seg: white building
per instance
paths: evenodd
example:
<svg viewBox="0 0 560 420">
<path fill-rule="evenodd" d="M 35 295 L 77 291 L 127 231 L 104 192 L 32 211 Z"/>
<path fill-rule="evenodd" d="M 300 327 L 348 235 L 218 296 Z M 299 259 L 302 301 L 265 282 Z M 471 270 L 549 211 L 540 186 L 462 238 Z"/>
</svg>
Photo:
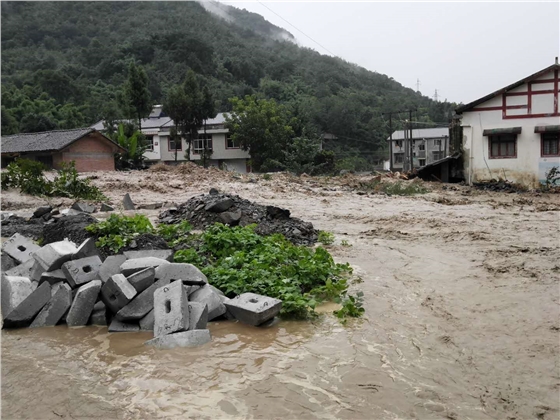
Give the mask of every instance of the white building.
<svg viewBox="0 0 560 420">
<path fill-rule="evenodd" d="M 463 128 L 464 175 L 469 183 L 500 178 L 534 187 L 544 181 L 546 172 L 555 166 L 560 168 L 560 149 L 559 72 L 560 67 L 556 58 L 556 63 L 536 73 L 506 87 L 461 107 L 456 110 Z"/>
<path fill-rule="evenodd" d="M 252 171 L 249 163 L 250 153 L 241 149 L 239 145 L 233 142 L 225 125 L 225 114 L 221 113 L 214 118 L 206 121 L 206 136 L 202 126 L 198 131 L 198 138 L 192 142 L 190 153 L 190 160 L 195 161 L 200 160 L 205 142 L 208 149 L 212 151 L 208 164 L 212 166 L 217 166 L 227 170 L 244 173 Z M 187 161 L 186 157 L 188 142 L 183 137 L 180 144 L 171 139 L 170 131 L 174 124 L 171 118 L 165 115 L 162 110 L 162 105 L 156 105 L 148 118 L 142 120 L 142 131 L 148 142 L 148 148 L 144 154 L 149 163 L 154 163 L 160 161 L 169 164 Z M 91 127 L 100 130 L 104 129 L 102 120 Z"/>
<path fill-rule="evenodd" d="M 404 167 L 410 168 L 410 153 L 412 153 L 412 160 L 413 168 L 420 168 L 446 157 L 449 151 L 449 127 L 440 127 L 438 128 L 423 128 L 419 129 L 415 128 L 412 131 L 412 146 L 409 142 L 410 131 L 399 130 L 392 133 L 391 137 L 387 138 L 390 143 L 390 169 L 393 171 L 402 171 Z"/>
</svg>

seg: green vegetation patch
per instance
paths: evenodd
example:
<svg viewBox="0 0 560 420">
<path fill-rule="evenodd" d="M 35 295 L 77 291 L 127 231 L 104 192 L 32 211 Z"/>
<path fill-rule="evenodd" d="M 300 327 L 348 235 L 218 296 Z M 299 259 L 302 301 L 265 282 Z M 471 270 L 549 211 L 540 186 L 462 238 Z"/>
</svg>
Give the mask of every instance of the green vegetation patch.
<svg viewBox="0 0 560 420">
<path fill-rule="evenodd" d="M 396 181 L 384 181 L 380 179 L 373 179 L 372 181 L 364 182 L 360 182 L 357 189 L 378 193 L 384 193 L 388 195 L 408 196 L 412 195 L 428 193 L 430 191 L 417 180 L 409 181 L 404 181 L 400 180 Z"/>
</svg>

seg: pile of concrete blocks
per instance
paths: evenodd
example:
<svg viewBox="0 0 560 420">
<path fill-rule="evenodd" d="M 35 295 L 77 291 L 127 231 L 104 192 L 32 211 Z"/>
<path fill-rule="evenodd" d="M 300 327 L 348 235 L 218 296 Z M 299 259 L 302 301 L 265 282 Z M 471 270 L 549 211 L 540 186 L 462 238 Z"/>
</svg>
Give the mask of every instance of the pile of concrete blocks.
<svg viewBox="0 0 560 420">
<path fill-rule="evenodd" d="M 173 263 L 173 250 L 126 251 L 123 255 L 111 255 L 102 261 L 93 238 L 88 238 L 79 246 L 68 240 L 51 243 L 41 247 L 22 235 L 15 234 L 2 245 L 1 310 L 4 328 L 52 326 L 65 323 L 69 326 L 107 325 L 110 332 L 154 331 L 154 339 L 146 343 L 161 348 L 198 346 L 211 340 L 207 322 L 217 319 L 235 319 L 250 325 L 261 325 L 274 318 L 280 312 L 282 301 L 264 296 L 248 293 L 229 299 L 220 291 L 209 284 L 205 275 L 194 265 L 183 263 Z"/>
</svg>

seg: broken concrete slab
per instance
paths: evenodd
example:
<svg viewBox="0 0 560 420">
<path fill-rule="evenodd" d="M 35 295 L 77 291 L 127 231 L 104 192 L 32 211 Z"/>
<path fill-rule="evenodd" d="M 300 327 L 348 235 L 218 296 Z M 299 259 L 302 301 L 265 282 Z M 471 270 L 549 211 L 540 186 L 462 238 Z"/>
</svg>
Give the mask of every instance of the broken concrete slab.
<svg viewBox="0 0 560 420">
<path fill-rule="evenodd" d="M 100 211 L 103 212 L 107 212 L 114 211 L 114 208 L 111 206 L 105 203 L 102 203 L 101 206 Z"/>
<path fill-rule="evenodd" d="M 146 289 L 154 283 L 155 275 L 155 270 L 152 266 L 145 269 L 137 272 L 126 278 L 130 284 L 135 288 L 138 293 L 140 293 Z"/>
<path fill-rule="evenodd" d="M 199 302 L 208 305 L 208 322 L 215 318 L 222 315 L 226 312 L 226 308 L 223 303 L 222 298 L 220 295 L 213 291 L 210 285 L 204 285 L 199 289 L 194 292 L 188 297 L 191 302 Z"/>
<path fill-rule="evenodd" d="M 87 203 L 78 201 L 71 206 L 71 210 L 72 209 L 85 213 L 89 213 L 90 214 L 95 212 L 96 211 L 96 207 Z"/>
<path fill-rule="evenodd" d="M 19 265 L 19 262 L 7 254 L 3 253 L 2 252 L 1 257 L 0 268 L 2 272 L 5 272 Z"/>
<path fill-rule="evenodd" d="M 169 349 L 177 347 L 198 347 L 211 341 L 210 331 L 206 329 L 203 330 L 193 330 L 175 333 L 157 337 L 146 342 L 145 344 L 151 346 L 161 349 Z"/>
<path fill-rule="evenodd" d="M 189 310 L 189 330 L 202 330 L 206 329 L 207 324 L 208 320 L 208 308 L 205 303 L 197 302 L 188 302 Z"/>
<path fill-rule="evenodd" d="M 169 280 L 163 279 L 157 281 L 134 298 L 131 302 L 116 313 L 115 318 L 122 321 L 130 321 L 142 319 L 144 317 L 154 308 L 154 291 L 161 287 L 169 284 Z"/>
<path fill-rule="evenodd" d="M 189 330 L 189 312 L 187 292 L 180 281 L 176 281 L 173 283 L 156 289 L 154 293 L 154 336 L 156 337 L 177 332 Z"/>
<path fill-rule="evenodd" d="M 282 301 L 278 299 L 273 298 L 253 293 L 244 293 L 232 299 L 227 300 L 224 303 L 227 308 L 229 313 L 233 315 L 238 320 L 243 323 L 250 325 L 257 326 L 275 317 L 280 312 L 282 305 Z"/>
<path fill-rule="evenodd" d="M 41 284 L 46 281 L 47 282 L 52 285 L 54 285 L 62 281 L 66 282 L 66 276 L 62 270 L 63 269 L 60 269 L 49 272 L 44 272 L 42 273 L 38 283 Z"/>
<path fill-rule="evenodd" d="M 69 285 L 61 282 L 53 286 L 51 292 L 51 298 L 34 319 L 30 326 L 31 328 L 49 326 L 55 326 L 66 313 L 69 309 L 72 303 L 72 290 Z"/>
<path fill-rule="evenodd" d="M 108 331 L 111 332 L 135 332 L 140 330 L 140 328 L 138 324 L 128 323 L 123 322 L 115 319 L 113 319 L 109 326 Z"/>
<path fill-rule="evenodd" d="M 170 249 L 152 249 L 154 250 L 149 250 L 127 251 L 123 252 L 127 259 L 136 259 L 149 257 L 153 257 L 158 258 L 172 262 L 174 253 L 174 251 Z"/>
<path fill-rule="evenodd" d="M 129 194 L 127 192 L 123 198 L 123 204 L 124 210 L 135 210 L 136 208 Z"/>
<path fill-rule="evenodd" d="M 48 283 L 44 283 L 36 289 L 30 294 L 5 317 L 3 327 L 19 327 L 28 326 L 34 318 L 48 302 L 51 298 L 51 285 Z"/>
<path fill-rule="evenodd" d="M 42 207 L 38 207 L 34 212 L 32 217 L 35 218 L 39 218 L 49 213 L 51 213 L 52 209 L 52 207 L 50 206 L 40 206 Z"/>
<path fill-rule="evenodd" d="M 207 277 L 196 267 L 194 265 L 186 263 L 170 263 L 168 264 L 159 266 L 155 272 L 155 277 L 158 279 L 167 278 L 171 283 L 175 280 L 180 280 L 187 285 L 197 285 L 201 286 L 208 283 Z"/>
<path fill-rule="evenodd" d="M 76 288 L 92 280 L 99 278 L 99 269 L 102 264 L 102 262 L 98 255 L 65 262 L 62 266 L 62 270 L 66 277 L 67 282 L 72 288 Z"/>
<path fill-rule="evenodd" d="M 101 292 L 101 299 L 112 313 L 116 313 L 130 302 L 137 294 L 136 289 L 131 285 L 123 274 L 114 274 L 108 281 L 104 283 Z"/>
<path fill-rule="evenodd" d="M 145 269 L 151 267 L 157 268 L 161 265 L 170 264 L 169 262 L 163 259 L 158 258 L 154 257 L 147 257 L 143 258 L 139 258 L 126 260 L 120 267 L 121 273 L 127 277 L 134 273 Z"/>
<path fill-rule="evenodd" d="M 24 263 L 17 266 L 6 271 L 5 274 L 10 276 L 25 277 L 31 278 L 31 274 L 35 265 L 36 261 L 32 258 L 31 258 Z"/>
<path fill-rule="evenodd" d="M 62 264 L 70 260 L 73 254 L 77 252 L 75 244 L 69 241 L 60 241 L 47 244 L 38 250 L 32 253 L 32 257 L 38 262 L 39 262 L 44 269 L 43 271 L 52 271 L 61 268 Z"/>
<path fill-rule="evenodd" d="M 93 280 L 78 288 L 69 311 L 66 317 L 66 322 L 68 326 L 79 326 L 86 325 L 91 315 L 101 289 L 102 284 L 101 280 Z"/>
<path fill-rule="evenodd" d="M 26 277 L 16 276 L 12 276 L 1 274 L 1 281 L 0 291 L 1 297 L 1 310 L 3 319 L 7 316 L 27 298 L 33 291 L 35 289 L 30 279 Z"/>
<path fill-rule="evenodd" d="M 154 312 L 152 309 L 148 314 L 143 317 L 139 322 L 140 330 L 147 331 L 153 331 L 155 319 L 154 318 Z"/>
<path fill-rule="evenodd" d="M 34 264 L 30 272 L 30 280 L 39 282 L 41 278 L 43 273 L 46 272 L 46 268 L 38 261 L 34 259 L 33 258 Z"/>
<path fill-rule="evenodd" d="M 99 252 L 95 244 L 95 238 L 88 238 L 79 246 L 75 254 L 72 255 L 71 259 L 76 260 L 89 257 L 99 256 Z"/>
<path fill-rule="evenodd" d="M 114 255 L 112 256 L 108 256 L 103 262 L 99 270 L 99 276 L 103 283 L 107 282 L 112 276 L 116 274 L 120 274 L 120 266 L 128 259 L 123 255 Z"/>
<path fill-rule="evenodd" d="M 16 233 L 8 239 L 2 246 L 2 252 L 8 255 L 21 264 L 25 262 L 31 258 L 33 253 L 42 249 L 30 239 L 23 236 L 18 233 Z"/>
<path fill-rule="evenodd" d="M 224 198 L 226 199 L 220 199 L 216 201 L 210 203 L 205 206 L 205 210 L 210 212 L 219 213 L 226 211 L 234 204 L 232 199 L 228 198 Z"/>
</svg>

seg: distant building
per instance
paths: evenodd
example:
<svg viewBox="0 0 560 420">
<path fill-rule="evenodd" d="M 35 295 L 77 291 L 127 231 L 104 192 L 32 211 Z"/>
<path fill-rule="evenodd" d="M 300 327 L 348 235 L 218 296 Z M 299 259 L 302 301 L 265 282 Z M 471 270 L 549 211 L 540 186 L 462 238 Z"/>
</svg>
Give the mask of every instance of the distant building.
<svg viewBox="0 0 560 420">
<path fill-rule="evenodd" d="M 462 127 L 464 168 L 464 176 L 469 183 L 486 180 L 502 178 L 534 187 L 544 181 L 546 172 L 553 167 L 560 167 L 560 151 L 559 72 L 560 68 L 557 58 L 555 64 L 499 90 L 456 109 Z"/>
<path fill-rule="evenodd" d="M 412 162 L 414 168 L 420 168 L 434 162 L 446 157 L 449 151 L 449 128 L 424 128 L 422 129 L 412 129 Z M 391 137 L 386 140 L 390 142 L 390 169 L 393 171 L 402 171 L 409 158 L 410 150 L 406 150 L 408 140 L 409 131 L 405 134 L 404 130 L 394 131 Z"/>
<path fill-rule="evenodd" d="M 190 160 L 195 161 L 200 160 L 205 142 L 207 148 L 212 151 L 208 164 L 232 171 L 244 173 L 251 171 L 249 152 L 241 149 L 239 144 L 235 144 L 225 126 L 225 113 L 220 113 L 215 118 L 206 120 L 206 136 L 202 126 L 198 131 L 198 138 L 192 142 L 190 153 Z M 161 162 L 168 164 L 173 164 L 186 161 L 187 140 L 183 138 L 177 143 L 170 137 L 170 131 L 174 124 L 173 120 L 164 114 L 161 105 L 156 105 L 148 118 L 142 120 L 141 130 L 148 140 L 148 148 L 144 154 L 147 160 L 152 163 Z M 104 122 L 100 121 L 91 127 L 100 130 L 104 130 Z"/>
<path fill-rule="evenodd" d="M 24 133 L 1 137 L 0 143 L 2 162 L 3 167 L 18 157 L 34 160 L 41 162 L 50 168 L 59 169 L 62 162 L 74 161 L 78 172 L 101 171 L 111 171 L 115 170 L 114 154 L 118 152 L 124 152 L 124 149 L 95 129 L 89 128 L 81 128 L 82 129 L 63 130 L 35 133 Z"/>
</svg>

